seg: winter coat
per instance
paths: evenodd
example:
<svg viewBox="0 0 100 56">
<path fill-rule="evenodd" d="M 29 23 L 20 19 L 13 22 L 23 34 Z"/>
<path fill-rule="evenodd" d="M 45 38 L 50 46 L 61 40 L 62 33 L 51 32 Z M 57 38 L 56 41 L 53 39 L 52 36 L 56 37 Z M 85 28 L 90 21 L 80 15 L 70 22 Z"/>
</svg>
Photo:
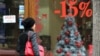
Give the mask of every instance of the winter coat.
<svg viewBox="0 0 100 56">
<path fill-rule="evenodd" d="M 26 41 L 28 40 L 28 32 L 30 31 L 26 31 L 22 33 L 21 33 L 18 39 L 17 51 L 17 53 L 18 51 L 20 56 L 25 56 L 24 52 L 25 50 Z M 37 44 L 36 37 L 36 33 L 32 31 L 29 32 L 31 32 L 30 37 L 31 42 L 32 40 L 32 44 L 35 56 L 40 56 L 39 53 L 38 42 Z"/>
</svg>

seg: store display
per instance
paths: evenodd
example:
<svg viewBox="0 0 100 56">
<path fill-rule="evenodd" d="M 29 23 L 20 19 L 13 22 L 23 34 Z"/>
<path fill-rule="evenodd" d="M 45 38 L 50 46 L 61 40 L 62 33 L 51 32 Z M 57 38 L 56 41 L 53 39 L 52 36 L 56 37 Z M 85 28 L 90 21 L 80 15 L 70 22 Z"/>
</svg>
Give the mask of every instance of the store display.
<svg viewBox="0 0 100 56">
<path fill-rule="evenodd" d="M 62 30 L 61 31 L 60 37 L 61 35 L 60 39 L 61 38 L 60 40 L 58 36 L 57 40 L 59 40 L 57 43 L 56 49 L 57 53 L 61 56 L 86 56 L 86 50 L 83 44 L 83 42 L 81 38 L 81 36 L 77 29 L 76 23 L 75 22 L 75 18 L 71 16 L 69 16 L 65 18 L 65 22 L 63 23 L 65 23 Z"/>
</svg>

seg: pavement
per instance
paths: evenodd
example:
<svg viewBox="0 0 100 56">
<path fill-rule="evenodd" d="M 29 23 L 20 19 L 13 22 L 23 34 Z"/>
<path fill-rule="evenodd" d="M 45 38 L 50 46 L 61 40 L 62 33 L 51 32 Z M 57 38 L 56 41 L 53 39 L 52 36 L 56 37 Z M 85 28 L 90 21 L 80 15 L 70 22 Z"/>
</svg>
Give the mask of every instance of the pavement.
<svg viewBox="0 0 100 56">
<path fill-rule="evenodd" d="M 14 50 L 4 50 L 0 49 L 0 56 L 19 56 L 17 52 Z"/>
</svg>

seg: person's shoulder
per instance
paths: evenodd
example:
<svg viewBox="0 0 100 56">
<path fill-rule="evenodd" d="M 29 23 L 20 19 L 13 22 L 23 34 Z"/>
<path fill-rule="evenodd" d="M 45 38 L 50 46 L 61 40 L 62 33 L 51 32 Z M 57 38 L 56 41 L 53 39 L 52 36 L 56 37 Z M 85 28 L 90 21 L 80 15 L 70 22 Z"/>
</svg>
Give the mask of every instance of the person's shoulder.
<svg viewBox="0 0 100 56">
<path fill-rule="evenodd" d="M 36 34 L 34 31 L 29 31 L 27 32 L 31 35 Z"/>
</svg>

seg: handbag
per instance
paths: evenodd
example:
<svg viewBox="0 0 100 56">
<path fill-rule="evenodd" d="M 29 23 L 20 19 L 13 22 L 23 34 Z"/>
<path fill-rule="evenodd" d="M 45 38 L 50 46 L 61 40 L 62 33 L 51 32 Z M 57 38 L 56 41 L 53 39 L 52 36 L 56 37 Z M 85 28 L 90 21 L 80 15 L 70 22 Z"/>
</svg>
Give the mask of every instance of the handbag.
<svg viewBox="0 0 100 56">
<path fill-rule="evenodd" d="M 32 42 L 30 40 L 30 36 L 28 31 L 28 39 L 25 46 L 25 56 L 34 56 L 34 52 L 32 46 Z"/>
</svg>

